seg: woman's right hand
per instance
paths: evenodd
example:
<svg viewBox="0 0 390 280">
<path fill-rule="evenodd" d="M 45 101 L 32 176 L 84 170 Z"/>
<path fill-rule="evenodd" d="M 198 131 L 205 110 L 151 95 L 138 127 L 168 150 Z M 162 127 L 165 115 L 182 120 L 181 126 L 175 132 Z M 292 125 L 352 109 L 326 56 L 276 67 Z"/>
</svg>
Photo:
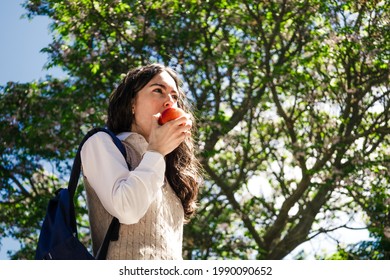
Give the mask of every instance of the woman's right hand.
<svg viewBox="0 0 390 280">
<path fill-rule="evenodd" d="M 187 137 L 191 135 L 190 131 L 192 126 L 192 122 L 187 114 L 176 119 L 168 122 L 161 126 L 158 123 L 159 114 L 153 115 L 152 125 L 148 140 L 149 144 L 147 150 L 151 151 L 155 151 L 160 153 L 164 156 L 170 153 L 180 145 L 185 139 Z"/>
</svg>

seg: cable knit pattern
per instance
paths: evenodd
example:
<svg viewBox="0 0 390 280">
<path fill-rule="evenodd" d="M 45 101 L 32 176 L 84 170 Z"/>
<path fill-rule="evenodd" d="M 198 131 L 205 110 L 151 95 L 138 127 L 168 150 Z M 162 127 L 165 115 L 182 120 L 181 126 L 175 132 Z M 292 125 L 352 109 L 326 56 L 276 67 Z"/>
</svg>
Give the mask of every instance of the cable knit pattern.
<svg viewBox="0 0 390 280">
<path fill-rule="evenodd" d="M 183 231 L 184 211 L 181 202 L 165 179 L 165 184 L 161 188 L 157 194 L 156 199 L 152 202 L 143 218 L 138 223 L 129 225 L 121 224 L 120 229 L 119 240 L 110 242 L 107 259 L 111 259 L 152 260 L 167 260 L 182 259 L 182 247 Z M 89 214 L 94 255 L 96 255 L 103 241 L 105 234 L 113 217 L 105 210 L 93 189 L 84 176 Z M 123 142 L 126 148 L 127 154 L 127 161 L 133 169 L 138 166 L 141 160 L 141 155 L 146 151 L 147 143 L 144 138 L 140 135 L 132 133 Z"/>
</svg>

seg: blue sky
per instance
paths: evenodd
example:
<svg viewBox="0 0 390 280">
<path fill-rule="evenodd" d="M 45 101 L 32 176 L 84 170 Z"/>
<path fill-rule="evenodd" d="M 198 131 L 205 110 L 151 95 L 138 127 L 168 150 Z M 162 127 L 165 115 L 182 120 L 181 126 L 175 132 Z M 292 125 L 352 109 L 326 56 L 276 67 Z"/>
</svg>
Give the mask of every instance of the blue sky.
<svg viewBox="0 0 390 280">
<path fill-rule="evenodd" d="M 44 71 L 44 65 L 47 61 L 47 56 L 39 51 L 48 45 L 51 40 L 48 27 L 49 19 L 44 17 L 37 17 L 32 20 L 21 18 L 25 11 L 21 6 L 24 0 L 0 0 L 0 85 L 5 85 L 8 81 L 23 82 L 30 82 L 40 78 L 44 78 L 46 74 L 60 75 L 61 71 L 56 70 Z M 0 259 L 7 259 L 6 250 L 17 248 L 17 244 L 14 240 L 5 239 L 0 248 Z"/>
<path fill-rule="evenodd" d="M 0 0 L 0 84 L 3 85 L 8 81 L 23 82 L 29 82 L 36 79 L 42 78 L 49 73 L 58 75 L 61 71 L 44 71 L 43 68 L 47 60 L 47 55 L 39 52 L 40 50 L 48 45 L 51 40 L 48 27 L 49 19 L 41 16 L 29 20 L 26 18 L 21 18 L 26 10 L 20 6 L 25 0 Z"/>
</svg>

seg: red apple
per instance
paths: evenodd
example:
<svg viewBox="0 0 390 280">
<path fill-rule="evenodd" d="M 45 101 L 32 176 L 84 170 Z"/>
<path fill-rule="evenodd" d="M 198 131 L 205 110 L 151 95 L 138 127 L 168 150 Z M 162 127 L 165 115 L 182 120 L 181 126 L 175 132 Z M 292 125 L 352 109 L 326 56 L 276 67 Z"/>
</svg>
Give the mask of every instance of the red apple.
<svg viewBox="0 0 390 280">
<path fill-rule="evenodd" d="M 185 115 L 185 113 L 182 109 L 178 108 L 166 108 L 161 114 L 161 115 L 158 120 L 159 125 L 162 125 L 169 121 L 176 119 L 184 115 Z"/>
</svg>

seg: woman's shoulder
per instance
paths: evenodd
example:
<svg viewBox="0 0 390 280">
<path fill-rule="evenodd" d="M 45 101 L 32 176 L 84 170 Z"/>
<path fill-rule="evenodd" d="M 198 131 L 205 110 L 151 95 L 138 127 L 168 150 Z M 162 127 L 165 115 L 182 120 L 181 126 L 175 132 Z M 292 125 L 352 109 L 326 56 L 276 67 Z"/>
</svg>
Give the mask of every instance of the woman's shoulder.
<svg viewBox="0 0 390 280">
<path fill-rule="evenodd" d="M 91 144 L 96 143 L 94 144 L 101 143 L 112 142 L 112 140 L 111 136 L 107 133 L 103 131 L 98 131 L 100 132 L 97 132 L 88 138 L 88 139 L 85 143 Z M 123 132 L 116 135 L 121 141 L 123 141 L 132 133 L 130 132 Z"/>
<path fill-rule="evenodd" d="M 124 141 L 127 137 L 128 139 L 129 135 L 136 134 L 133 132 L 121 132 L 117 134 L 117 137 L 122 141 Z"/>
<path fill-rule="evenodd" d="M 99 131 L 89 137 L 84 144 L 83 147 L 87 147 L 94 146 L 94 147 L 99 146 L 104 146 L 111 145 L 113 141 L 112 140 L 111 136 L 107 133 L 102 131 Z"/>
</svg>

